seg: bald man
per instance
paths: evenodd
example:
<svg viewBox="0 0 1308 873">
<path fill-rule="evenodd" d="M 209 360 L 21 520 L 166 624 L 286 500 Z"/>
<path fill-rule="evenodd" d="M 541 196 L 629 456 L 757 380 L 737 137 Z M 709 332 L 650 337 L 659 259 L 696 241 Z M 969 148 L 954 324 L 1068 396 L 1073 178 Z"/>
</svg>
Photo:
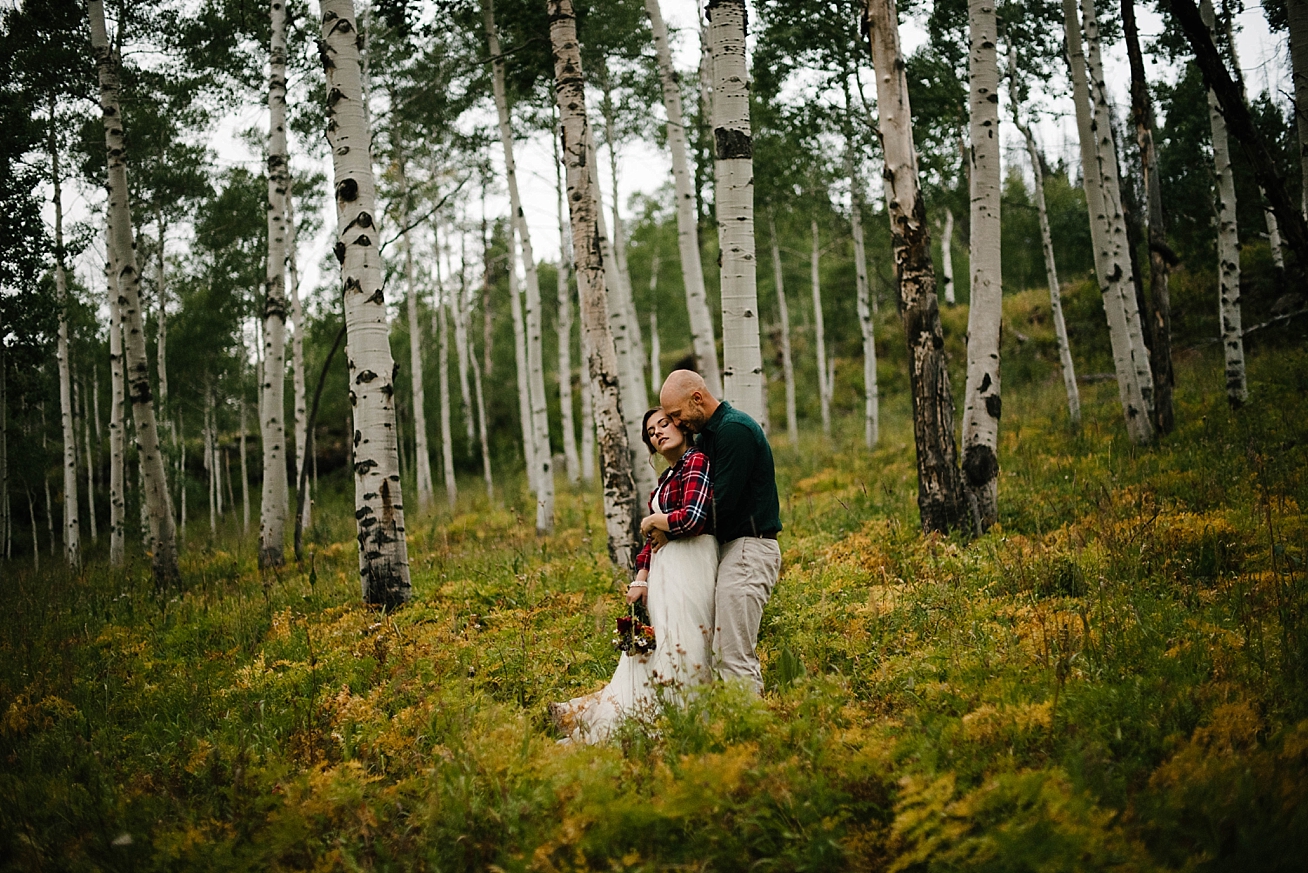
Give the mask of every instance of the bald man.
<svg viewBox="0 0 1308 873">
<path fill-rule="evenodd" d="M 715 598 L 716 613 L 714 646 L 721 678 L 743 681 L 760 694 L 764 686 L 756 646 L 763 611 L 779 576 L 782 561 L 776 535 L 782 530 L 771 448 L 760 426 L 748 415 L 713 397 L 699 373 L 678 369 L 669 374 L 660 392 L 660 404 L 671 421 L 698 434 L 697 446 L 708 456 L 714 496 L 713 523 L 721 551 Z"/>
</svg>

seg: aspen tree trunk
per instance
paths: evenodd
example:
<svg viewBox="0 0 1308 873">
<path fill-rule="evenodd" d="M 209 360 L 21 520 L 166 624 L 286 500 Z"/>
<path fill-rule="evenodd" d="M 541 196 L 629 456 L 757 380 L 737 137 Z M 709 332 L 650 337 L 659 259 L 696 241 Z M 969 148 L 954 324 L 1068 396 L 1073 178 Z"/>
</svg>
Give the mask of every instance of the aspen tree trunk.
<svg viewBox="0 0 1308 873">
<path fill-rule="evenodd" d="M 712 316 L 707 300 L 698 234 L 698 222 L 695 188 L 687 156 L 686 133 L 678 73 L 673 66 L 667 30 L 658 0 L 645 0 L 645 7 L 651 23 L 667 121 L 666 131 L 674 178 L 679 250 L 694 353 L 697 367 L 714 396 L 722 396 L 721 374 L 718 362 Z"/>
<path fill-rule="evenodd" d="M 1099 111 L 1091 104 L 1092 92 L 1081 35 L 1081 28 L 1075 0 L 1063 0 L 1065 34 L 1073 83 L 1073 92 L 1082 157 L 1084 186 L 1090 220 L 1096 271 L 1107 319 L 1119 391 L 1129 436 L 1138 444 L 1145 444 L 1153 437 L 1153 427 L 1137 360 L 1146 354 L 1142 343 L 1136 342 L 1130 329 L 1127 307 L 1135 308 L 1135 296 L 1119 199 L 1116 195 L 1116 166 L 1115 151 L 1105 112 L 1102 126 Z"/>
<path fill-rule="evenodd" d="M 562 432 L 567 478 L 570 483 L 576 484 L 581 478 L 580 459 L 578 453 L 573 410 L 571 349 L 572 343 L 573 310 L 569 279 L 570 275 L 571 251 L 565 214 L 566 189 L 559 152 L 559 136 L 553 138 L 556 175 L 556 213 L 560 236 L 560 254 L 556 285 L 557 309 L 556 327 L 557 363 Z"/>
<path fill-rule="evenodd" d="M 292 365 L 295 451 L 295 479 L 298 484 L 301 471 L 308 460 L 306 389 L 303 351 L 305 324 L 299 290 L 299 278 L 297 262 L 297 226 L 294 211 L 293 181 L 290 176 L 288 167 L 286 205 L 287 251 L 287 279 L 290 295 L 290 315 L 292 327 Z M 309 526 L 312 502 L 310 492 L 306 490 L 301 521 L 301 531 Z"/>
<path fill-rule="evenodd" d="M 885 189 L 902 314 L 906 331 L 918 474 L 918 502 L 923 531 L 942 531 L 967 527 L 967 508 L 953 432 L 953 407 L 924 204 L 919 183 L 904 62 L 899 40 L 898 15 L 894 0 L 865 0 L 863 27 L 869 39 L 877 86 L 880 134 L 885 158 Z"/>
<path fill-rule="evenodd" d="M 438 381 L 440 405 L 440 421 L 442 444 L 443 476 L 448 505 L 453 513 L 457 503 L 457 484 L 455 476 L 451 424 L 451 404 L 448 365 L 448 344 L 447 305 L 443 300 L 437 300 L 438 330 Z"/>
<path fill-rule="evenodd" d="M 84 389 L 84 385 L 79 379 L 79 391 L 82 395 L 83 435 L 83 441 L 85 452 L 88 514 L 90 537 L 92 542 L 98 541 L 98 535 L 94 493 L 95 489 L 94 474 L 95 469 L 94 446 L 90 425 L 91 404 Z"/>
<path fill-rule="evenodd" d="M 111 256 L 115 275 L 111 287 L 116 295 L 124 339 L 125 390 L 132 403 L 140 485 L 140 507 L 146 550 L 152 557 L 152 569 L 156 586 L 160 591 L 170 587 L 179 579 L 176 538 L 164 462 L 159 444 L 140 303 L 140 275 L 137 265 L 130 211 L 125 146 L 120 111 L 117 61 L 108 44 L 102 0 L 90 0 L 88 7 L 93 49 L 97 62 L 101 106 L 108 159 L 108 230 L 112 237 Z"/>
<path fill-rule="evenodd" d="M 603 480 L 603 499 L 610 560 L 623 569 L 631 570 L 638 541 L 636 523 L 637 501 L 631 463 L 632 455 L 621 408 L 617 358 L 609 325 L 605 277 L 599 245 L 597 199 L 589 166 L 590 139 L 575 15 L 571 0 L 547 0 L 555 76 L 555 93 L 561 116 L 561 144 L 567 173 L 568 199 L 573 235 L 573 249 L 582 304 L 581 314 L 588 373 L 597 421 Z"/>
<path fill-rule="evenodd" d="M 67 312 L 69 304 L 65 271 L 63 263 L 62 193 L 58 146 L 54 128 L 54 109 L 52 100 L 50 140 L 55 221 L 55 255 L 54 274 L 59 312 L 57 348 L 63 452 L 63 541 L 66 563 L 75 570 L 81 567 L 81 558 L 76 444 L 74 427 L 68 316 Z"/>
<path fill-rule="evenodd" d="M 185 545 L 187 524 L 187 479 L 186 456 L 184 432 L 184 422 L 180 405 L 177 410 L 176 431 L 179 449 L 178 466 L 178 482 L 180 510 L 179 519 L 179 531 L 181 542 Z"/>
<path fill-rule="evenodd" d="M 282 0 L 271 0 L 271 40 L 269 97 L 270 123 L 267 164 L 268 182 L 268 242 L 266 296 L 263 316 L 264 348 L 263 380 L 260 403 L 263 458 L 263 480 L 260 517 L 259 568 L 281 566 L 284 562 L 284 544 L 288 502 L 286 459 L 286 431 L 284 418 L 286 291 L 285 286 L 286 230 L 285 203 L 289 193 L 287 166 L 286 115 L 286 11 Z"/>
<path fill-rule="evenodd" d="M 1043 185 L 1043 173 L 1040 153 L 1030 127 L 1020 120 L 1018 113 L 1018 101 L 1015 94 L 1010 101 L 1015 124 L 1024 136 L 1029 158 L 1032 164 L 1035 184 L 1034 198 L 1036 202 L 1050 296 L 1052 317 L 1069 412 L 1069 420 L 1074 427 L 1080 427 L 1080 401 L 1073 360 L 1071 356 L 1066 325 L 1061 306 L 1061 294 Z"/>
<path fill-rule="evenodd" d="M 34 504 L 30 487 L 25 485 L 25 489 L 28 501 L 33 546 L 34 572 L 39 571 L 40 562 L 39 555 L 39 544 L 38 531 Z"/>
<path fill-rule="evenodd" d="M 110 459 L 110 565 L 116 567 L 122 566 L 125 559 L 125 517 L 126 513 L 124 390 L 122 321 L 117 284 L 118 271 L 112 259 L 112 231 L 107 233 L 107 253 L 106 269 L 110 316 L 109 334 L 110 392 L 111 407 L 109 425 Z"/>
<path fill-rule="evenodd" d="M 817 221 L 814 217 L 811 221 L 811 244 L 810 273 L 815 332 L 814 337 L 815 354 L 817 367 L 819 396 L 823 434 L 827 437 L 831 437 L 830 399 L 832 392 L 828 380 L 828 371 L 825 339 L 824 322 L 820 284 L 820 241 Z"/>
<path fill-rule="evenodd" d="M 946 304 L 951 306 L 956 305 L 956 297 L 954 275 L 952 260 L 952 246 L 954 231 L 954 216 L 950 207 L 946 206 L 945 211 L 946 215 L 942 235 L 942 269 L 944 281 L 944 295 Z"/>
<path fill-rule="evenodd" d="M 1240 300 L 1240 249 L 1236 208 L 1236 194 L 1225 120 L 1221 106 L 1213 90 L 1207 92 L 1215 171 L 1216 210 L 1218 218 L 1217 246 L 1219 290 L 1219 319 L 1225 363 L 1225 377 L 1228 402 L 1232 408 L 1239 408 L 1247 399 L 1247 384 L 1245 370 Z M 1200 0 L 1200 13 L 1215 44 L 1215 12 L 1210 0 Z"/>
<path fill-rule="evenodd" d="M 967 373 L 964 404 L 962 470 L 979 534 L 987 530 L 997 521 L 997 439 L 1001 414 L 1000 341 L 1002 302 L 1000 228 L 1000 190 L 1001 180 L 996 16 L 993 0 L 969 0 L 970 158 L 971 173 L 970 250 L 971 273 L 967 349 Z"/>
<path fill-rule="evenodd" d="M 1300 211 L 1308 215 L 1308 0 L 1287 0 L 1290 54 L 1293 79 L 1292 103 L 1294 107 L 1296 130 L 1299 150 L 1302 184 L 1300 195 Z"/>
<path fill-rule="evenodd" d="M 532 417 L 526 346 L 526 331 L 521 301 L 521 293 L 516 270 L 516 226 L 511 222 L 509 228 L 508 280 L 512 321 L 514 333 L 515 370 L 518 398 L 518 407 L 524 458 L 524 469 L 533 497 L 538 499 L 539 491 L 537 476 L 539 469 L 535 456 L 536 450 Z"/>
<path fill-rule="evenodd" d="M 654 257 L 650 259 L 650 300 L 654 302 L 650 306 L 650 394 L 657 398 L 663 386 L 663 345 L 658 335 L 658 254 L 655 250 Z"/>
<path fill-rule="evenodd" d="M 601 96 L 601 115 L 604 121 L 612 191 L 612 233 L 611 240 L 614 264 L 620 287 L 621 294 L 610 293 L 610 301 L 620 300 L 630 332 L 631 354 L 630 362 L 643 387 L 645 383 L 644 364 L 646 353 L 634 300 L 634 289 L 627 263 L 625 231 L 620 213 L 620 189 L 618 171 L 617 138 L 613 123 L 613 110 L 611 92 L 604 90 Z"/>
<path fill-rule="evenodd" d="M 867 268 L 865 237 L 862 221 L 863 189 L 851 151 L 849 158 L 849 175 L 851 186 L 851 227 L 854 249 L 857 312 L 859 318 L 863 347 L 865 402 L 864 442 L 869 450 L 874 449 L 879 440 L 879 393 L 877 379 L 877 361 L 875 343 L 875 326 Z"/>
<path fill-rule="evenodd" d="M 159 405 L 165 421 L 167 421 L 168 388 L 166 358 L 167 340 L 167 318 L 166 225 L 160 208 L 156 207 L 155 218 L 158 235 L 158 245 L 156 253 L 157 298 L 156 363 L 156 376 L 159 389 Z"/>
<path fill-rule="evenodd" d="M 459 290 L 454 302 L 453 316 L 457 369 L 460 391 L 462 416 L 465 426 L 469 455 L 473 450 L 476 434 L 472 408 L 469 375 L 469 350 L 468 321 L 470 304 L 466 279 L 466 249 L 460 271 Z M 461 246 L 466 246 L 466 234 L 460 233 Z"/>
<path fill-rule="evenodd" d="M 206 386 L 204 401 L 203 424 L 204 466 L 207 474 L 206 481 L 208 495 L 211 536 L 216 536 L 218 507 L 216 456 L 214 434 L 214 421 L 212 388 Z"/>
<path fill-rule="evenodd" d="M 745 0 L 709 0 L 706 8 L 713 75 L 713 130 L 715 161 L 716 208 L 720 248 L 724 357 L 724 397 L 761 423 L 766 421 L 766 413 L 756 288 L 756 269 L 754 233 L 752 140 L 749 112 L 749 79 L 746 63 L 746 43 L 747 10 Z"/>
<path fill-rule="evenodd" d="M 579 450 L 582 479 L 588 484 L 594 481 L 596 464 L 596 448 L 595 444 L 596 428 L 594 405 L 588 366 L 590 356 L 583 324 L 579 332 L 581 357 L 584 367 L 579 380 L 581 415 L 581 433 Z"/>
<path fill-rule="evenodd" d="M 422 343 L 422 332 L 418 314 L 418 293 L 410 234 L 408 228 L 410 222 L 407 179 L 404 158 L 400 157 L 397 162 L 401 202 L 402 240 L 404 251 L 407 317 L 409 329 L 410 364 L 416 459 L 415 468 L 419 510 L 426 511 L 432 503 L 434 489 L 425 416 L 425 398 L 421 349 Z M 441 293 L 438 282 L 437 294 L 438 306 Z"/>
<path fill-rule="evenodd" d="M 625 288 L 608 234 L 597 172 L 592 171 L 599 248 L 603 261 L 609 319 L 618 365 L 618 377 L 622 400 L 621 406 L 627 431 L 627 441 L 632 453 L 632 468 L 638 494 L 648 494 L 657 484 L 653 468 L 642 460 L 641 422 L 647 404 L 643 368 L 632 343 L 631 332 L 639 328 L 629 320 L 630 309 L 625 305 L 624 296 Z M 597 165 L 593 140 L 587 144 L 589 161 L 592 168 Z"/>
<path fill-rule="evenodd" d="M 538 276 L 529 230 L 519 195 L 513 149 L 512 132 L 505 83 L 505 66 L 495 24 L 492 0 L 481 0 L 484 24 L 492 60 L 493 88 L 498 118 L 499 134 L 505 162 L 505 178 L 510 197 L 511 219 L 521 243 L 526 295 L 527 322 L 524 327 L 526 339 L 527 386 L 530 418 L 524 422 L 524 429 L 530 428 L 530 436 L 534 444 L 529 458 L 534 468 L 528 476 L 535 484 L 537 511 L 536 525 L 538 533 L 547 533 L 552 530 L 554 497 L 551 451 L 549 445 L 540 341 L 540 294 Z"/>
<path fill-rule="evenodd" d="M 409 600 L 411 595 L 402 491 L 398 470 L 393 381 L 394 363 L 389 344 L 389 332 L 376 227 L 376 193 L 359 58 L 358 36 L 352 0 L 322 0 L 321 54 L 327 78 L 328 139 L 332 149 L 338 222 L 335 251 L 341 264 L 347 340 L 346 350 L 353 414 L 352 448 L 362 596 L 367 603 L 395 608 Z"/>
<path fill-rule="evenodd" d="M 1141 315 L 1152 318 L 1150 360 L 1154 385 L 1154 424 L 1159 434 L 1169 434 L 1174 426 L 1173 397 L 1174 375 L 1172 362 L 1169 276 L 1173 254 L 1167 244 L 1161 185 L 1153 136 L 1155 121 L 1135 20 L 1134 0 L 1122 0 L 1121 7 L 1123 28 L 1131 74 L 1132 111 L 1144 180 L 1150 263 L 1150 312 Z"/>
<path fill-rule="evenodd" d="M 486 189 L 483 181 L 481 204 L 482 208 L 481 230 L 483 257 L 483 281 L 481 291 L 483 319 L 482 327 L 483 341 L 483 371 L 485 378 L 493 375 L 492 345 L 493 341 L 493 322 L 491 284 L 490 280 L 491 270 L 491 259 L 486 208 Z"/>
<path fill-rule="evenodd" d="M 483 467 L 483 475 L 488 501 L 493 501 L 494 494 L 492 473 L 487 426 L 487 420 L 480 363 L 476 354 L 475 345 L 470 342 L 470 364 L 473 381 L 474 397 L 476 404 L 477 428 L 480 444 Z"/>
<path fill-rule="evenodd" d="M 768 218 L 773 268 L 781 328 L 781 345 L 786 404 L 787 432 L 791 448 L 797 447 L 799 438 L 797 421 L 795 379 L 791 347 L 790 324 L 788 305 L 784 287 L 784 280 L 779 242 L 773 216 L 769 213 Z"/>
<path fill-rule="evenodd" d="M 248 535 L 250 516 L 248 463 L 247 459 L 246 436 L 248 427 L 247 414 L 247 401 L 243 387 L 240 400 L 239 439 L 239 453 L 242 488 L 242 535 Z"/>
</svg>

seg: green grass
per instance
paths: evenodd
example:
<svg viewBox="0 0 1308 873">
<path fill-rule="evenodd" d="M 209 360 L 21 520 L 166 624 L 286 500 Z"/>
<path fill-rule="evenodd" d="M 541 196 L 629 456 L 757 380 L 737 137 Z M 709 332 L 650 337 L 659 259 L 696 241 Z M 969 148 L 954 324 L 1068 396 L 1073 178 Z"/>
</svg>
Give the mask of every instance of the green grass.
<svg viewBox="0 0 1308 873">
<path fill-rule="evenodd" d="M 831 443 L 807 434 L 795 448 L 778 441 L 785 565 L 759 640 L 769 692 L 759 703 L 717 686 L 654 725 L 631 725 L 605 748 L 558 747 L 544 720 L 544 703 L 599 687 L 616 664 L 609 633 L 620 606 L 617 577 L 606 561 L 597 495 L 561 493 L 556 534 L 537 540 L 519 492 L 502 506 L 469 496 L 459 514 L 409 518 L 415 602 L 391 616 L 361 606 L 347 499 L 324 490 L 306 564 L 259 579 L 252 543 L 227 530 L 212 545 L 192 527 L 182 594 L 157 598 L 141 561 L 121 573 L 94 563 L 80 576 L 6 565 L 0 651 L 0 864 L 15 869 L 835 870 L 1299 869 L 1308 843 L 1308 587 L 1304 573 L 1308 468 L 1308 354 L 1279 348 L 1251 358 L 1251 405 L 1236 414 L 1226 409 L 1215 346 L 1181 360 L 1176 433 L 1154 448 L 1128 444 L 1112 383 L 1084 386 L 1085 426 L 1070 432 L 1058 380 L 1010 380 L 1001 437 L 1001 526 L 976 542 L 919 535 L 911 436 L 902 393 L 887 392 L 880 449 L 859 450 L 860 422 L 845 418 Z"/>
</svg>

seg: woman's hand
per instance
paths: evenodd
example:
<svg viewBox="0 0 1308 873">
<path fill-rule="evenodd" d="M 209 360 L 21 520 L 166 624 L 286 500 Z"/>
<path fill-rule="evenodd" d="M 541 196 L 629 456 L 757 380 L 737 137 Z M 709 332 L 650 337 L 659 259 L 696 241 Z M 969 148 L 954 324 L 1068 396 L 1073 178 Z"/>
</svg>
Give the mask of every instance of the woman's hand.
<svg viewBox="0 0 1308 873">
<path fill-rule="evenodd" d="M 658 530 L 665 532 L 669 532 L 670 528 L 667 514 L 663 513 L 655 513 L 644 518 L 641 522 L 640 528 L 642 536 L 646 537 L 650 536 L 653 531 Z"/>
<path fill-rule="evenodd" d="M 639 600 L 646 600 L 648 591 L 647 581 L 648 577 L 648 570 L 642 569 L 638 573 L 635 579 L 629 586 L 626 595 L 627 603 L 632 604 Z"/>
</svg>

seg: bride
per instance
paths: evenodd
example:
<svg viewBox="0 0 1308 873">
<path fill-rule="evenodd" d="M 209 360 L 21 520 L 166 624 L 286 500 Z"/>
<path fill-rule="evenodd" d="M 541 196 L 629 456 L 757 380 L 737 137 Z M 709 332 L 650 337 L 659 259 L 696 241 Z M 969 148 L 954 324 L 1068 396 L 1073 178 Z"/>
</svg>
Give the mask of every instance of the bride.
<svg viewBox="0 0 1308 873">
<path fill-rule="evenodd" d="M 629 604 L 645 598 L 658 644 L 649 655 L 623 653 L 610 683 L 596 693 L 549 705 L 550 719 L 574 742 L 597 743 L 607 738 L 624 717 L 654 715 L 661 699 L 679 702 L 686 688 L 711 681 L 715 586 L 719 548 L 711 526 L 713 498 L 708 459 L 659 407 L 645 413 L 641 435 L 651 454 L 660 453 L 669 465 L 650 498 L 650 514 L 641 521 L 641 533 L 647 539 L 636 560 L 637 574 L 626 593 Z"/>
</svg>

